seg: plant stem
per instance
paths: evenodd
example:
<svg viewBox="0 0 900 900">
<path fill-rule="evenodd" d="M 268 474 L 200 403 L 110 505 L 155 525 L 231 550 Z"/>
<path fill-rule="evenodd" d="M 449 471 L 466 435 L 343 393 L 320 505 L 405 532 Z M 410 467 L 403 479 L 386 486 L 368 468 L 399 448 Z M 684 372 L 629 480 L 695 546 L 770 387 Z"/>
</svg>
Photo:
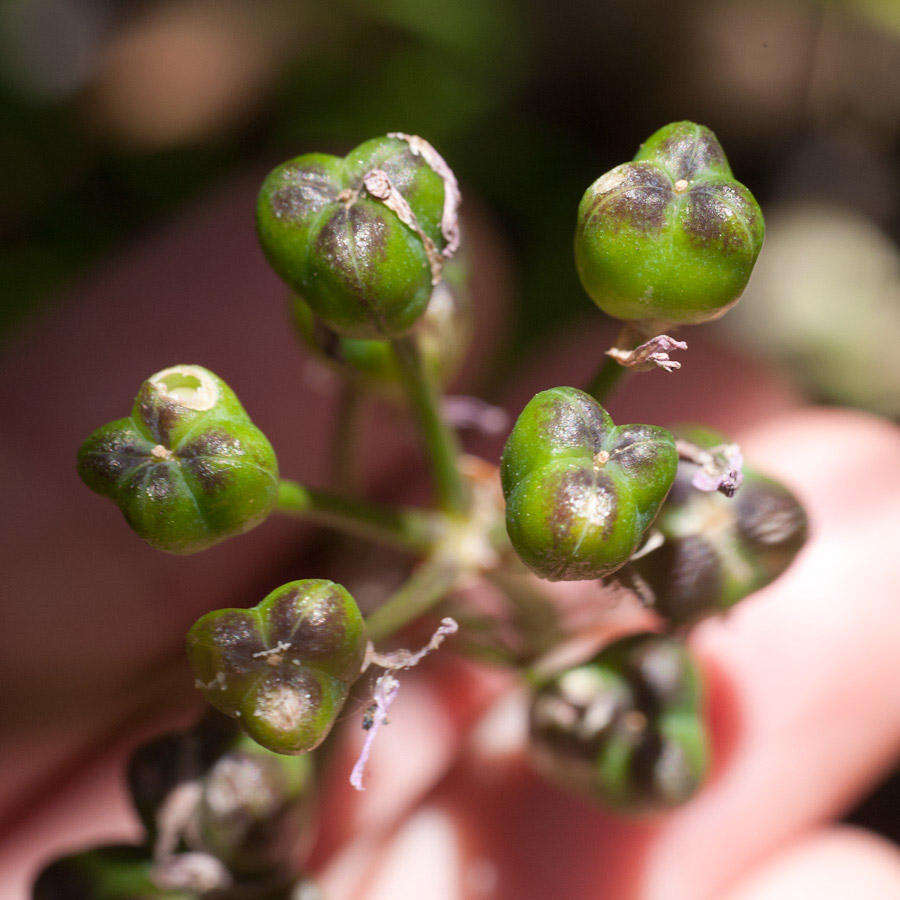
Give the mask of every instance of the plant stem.
<svg viewBox="0 0 900 900">
<path fill-rule="evenodd" d="M 600 404 L 604 404 L 612 393 L 620 381 L 626 373 L 626 369 L 611 357 L 605 356 L 604 361 L 598 368 L 586 389 L 587 393 L 591 394 Z"/>
<path fill-rule="evenodd" d="M 332 493 L 309 488 L 292 481 L 282 479 L 279 484 L 277 508 L 280 512 L 331 527 L 349 534 L 416 553 L 424 553 L 432 548 L 441 530 L 440 517 L 428 511 L 405 507 L 393 507 L 358 500 Z"/>
<path fill-rule="evenodd" d="M 349 378 L 344 378 L 340 386 L 337 402 L 335 424 L 332 439 L 333 481 L 341 491 L 355 492 L 359 490 L 356 462 L 356 428 L 361 397 L 359 387 Z"/>
<path fill-rule="evenodd" d="M 418 567 L 396 593 L 365 620 L 370 640 L 376 643 L 389 637 L 409 623 L 425 613 L 443 599 L 456 583 L 459 576 L 459 568 L 446 560 L 427 560 Z"/>
<path fill-rule="evenodd" d="M 414 337 L 407 335 L 391 342 L 396 357 L 407 396 L 418 422 L 430 461 L 439 505 L 444 510 L 457 513 L 464 512 L 468 508 L 469 494 L 459 469 L 459 448 L 456 436 L 441 415 L 438 396 L 423 366 L 420 353 Z"/>
</svg>

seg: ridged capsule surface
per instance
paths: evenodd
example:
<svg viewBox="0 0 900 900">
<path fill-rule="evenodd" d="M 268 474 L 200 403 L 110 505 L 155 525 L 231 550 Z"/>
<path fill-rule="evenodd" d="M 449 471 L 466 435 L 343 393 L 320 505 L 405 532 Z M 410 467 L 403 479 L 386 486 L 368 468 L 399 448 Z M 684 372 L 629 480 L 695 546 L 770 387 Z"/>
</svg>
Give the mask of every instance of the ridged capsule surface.
<svg viewBox="0 0 900 900">
<path fill-rule="evenodd" d="M 549 580 L 578 580 L 599 578 L 616 570 L 626 562 L 653 521 L 673 481 L 678 461 L 672 436 L 665 428 L 639 424 L 616 426 L 606 411 L 588 394 L 572 387 L 559 387 L 538 393 L 522 411 L 503 450 L 501 476 L 506 505 L 506 525 L 511 542 L 521 559 L 540 576 Z"/>
<path fill-rule="evenodd" d="M 606 172 L 589 187 L 580 202 L 575 240 L 575 261 L 584 288 L 598 306 L 609 315 L 624 320 L 649 320 L 670 325 L 704 322 L 720 317 L 740 298 L 762 246 L 765 228 L 762 213 L 750 190 L 734 178 L 724 152 L 712 130 L 685 120 L 662 127 L 643 144 L 633 160 Z"/>
</svg>

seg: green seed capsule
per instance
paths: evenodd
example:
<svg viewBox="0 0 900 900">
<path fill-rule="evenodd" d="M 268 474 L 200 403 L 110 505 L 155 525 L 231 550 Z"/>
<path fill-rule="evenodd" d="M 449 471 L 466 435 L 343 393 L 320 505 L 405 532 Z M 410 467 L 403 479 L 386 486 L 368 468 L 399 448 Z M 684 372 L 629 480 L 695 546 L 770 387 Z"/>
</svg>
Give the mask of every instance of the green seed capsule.
<svg viewBox="0 0 900 900">
<path fill-rule="evenodd" d="M 745 467 L 743 485 L 731 500 L 716 492 L 699 491 L 691 485 L 697 465 L 681 461 L 673 488 L 655 524 L 665 539 L 661 546 L 628 566 L 648 583 L 654 595 L 654 610 L 680 625 L 726 610 L 745 597 L 775 580 L 790 564 L 807 539 L 807 518 L 798 498 L 782 484 Z M 724 437 L 708 430 L 692 429 L 683 431 L 682 437 L 706 449 L 727 442 Z"/>
<path fill-rule="evenodd" d="M 208 701 L 226 715 L 236 718 L 247 734 L 264 747 L 276 753 L 297 754 L 312 750 L 326 737 L 360 672 L 366 646 L 365 624 L 353 597 L 341 586 L 330 581 L 315 579 L 291 582 L 276 589 L 253 609 L 222 609 L 204 615 L 192 626 L 187 637 L 188 656 L 199 687 Z"/>
<path fill-rule="evenodd" d="M 387 339 L 406 332 L 424 312 L 445 258 L 452 256 L 458 239 L 456 215 L 458 195 L 455 179 L 440 156 L 421 138 L 389 134 L 363 143 L 343 159 L 323 154 L 310 154 L 293 159 L 272 170 L 262 185 L 257 204 L 257 227 L 261 245 L 272 267 L 331 329 L 346 337 Z"/>
<path fill-rule="evenodd" d="M 734 178 L 720 143 L 708 128 L 689 122 L 676 122 L 661 128 L 643 144 L 632 162 L 620 165 L 603 175 L 588 188 L 580 202 L 575 242 L 575 259 L 583 287 L 599 307 L 610 316 L 625 320 L 649 320 L 666 324 L 690 324 L 717 319 L 736 303 L 747 283 L 764 239 L 764 219 L 752 192 Z"/>
<path fill-rule="evenodd" d="M 152 845 L 157 841 L 157 819 L 180 785 L 196 785 L 185 833 L 191 839 L 176 849 L 206 852 L 218 858 L 236 877 L 291 876 L 303 861 L 309 846 L 313 782 L 313 763 L 311 755 L 284 756 L 265 749 L 243 734 L 235 721 L 213 712 L 189 731 L 167 734 L 142 746 L 132 755 L 128 769 L 128 786 Z"/>
<path fill-rule="evenodd" d="M 589 395 L 572 387 L 560 387 L 538 393 L 522 411 L 506 444 L 501 463 L 501 476 L 506 505 L 506 520 L 509 537 L 520 558 L 541 577 L 551 580 L 593 580 L 615 571 L 626 562 L 653 521 L 676 475 L 677 455 L 673 439 L 668 430 L 652 425 L 615 426 L 606 411 Z"/>
<path fill-rule="evenodd" d="M 444 266 L 441 281 L 434 287 L 427 309 L 414 326 L 424 363 L 435 384 L 447 385 L 457 372 L 470 342 L 472 329 L 471 306 L 465 267 L 461 259 L 456 257 Z M 294 293 L 291 298 L 291 311 L 294 324 L 300 338 L 317 356 L 358 381 L 362 386 L 376 390 L 393 399 L 401 399 L 403 395 L 396 359 L 388 341 L 341 337 L 317 318 L 305 300 Z"/>
<path fill-rule="evenodd" d="M 638 810 L 684 802 L 700 786 L 708 766 L 707 737 L 701 714 L 702 701 L 700 676 L 684 645 L 675 639 L 651 635 L 638 635 L 617 641 L 589 661 L 556 675 L 536 692 L 530 707 L 530 735 L 536 763 L 550 776 L 580 791 L 591 793 L 610 805 Z"/>
<path fill-rule="evenodd" d="M 136 533 L 157 549 L 185 555 L 203 550 L 227 538 L 250 530 L 267 517 L 277 501 L 278 467 L 274 451 L 265 436 L 254 426 L 231 389 L 215 374 L 197 365 L 179 365 L 160 371 L 142 383 L 130 416 L 98 428 L 78 450 L 78 473 L 90 489 L 115 501 Z"/>
<path fill-rule="evenodd" d="M 143 848 L 125 845 L 110 845 L 96 848 L 64 857 L 53 862 L 40 873 L 33 886 L 32 900 L 163 900 L 199 900 L 200 894 L 186 891 L 161 889 L 152 881 L 153 860 L 149 851 Z"/>
</svg>

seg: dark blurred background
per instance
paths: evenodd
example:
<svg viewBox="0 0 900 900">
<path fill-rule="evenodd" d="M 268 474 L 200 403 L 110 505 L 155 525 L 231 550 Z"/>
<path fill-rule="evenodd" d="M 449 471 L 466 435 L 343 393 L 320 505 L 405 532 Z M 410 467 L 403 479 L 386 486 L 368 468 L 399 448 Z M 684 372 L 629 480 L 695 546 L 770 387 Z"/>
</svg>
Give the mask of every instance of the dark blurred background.
<svg viewBox="0 0 900 900">
<path fill-rule="evenodd" d="M 873 346 L 900 343 L 898 128 L 900 124 L 900 4 L 895 0 L 619 0 L 377 0 L 0 0 L 0 348 L 65 295 L 65 287 L 231 174 L 313 149 L 344 152 L 366 137 L 392 129 L 421 133 L 443 151 L 469 192 L 484 199 L 515 253 L 518 320 L 507 353 L 527 352 L 530 342 L 587 311 L 570 256 L 575 207 L 585 187 L 603 171 L 631 156 L 642 139 L 665 121 L 686 117 L 707 123 L 719 134 L 738 177 L 753 187 L 768 216 L 768 244 L 750 288 L 755 301 L 742 304 L 721 327 L 788 364 L 813 396 L 897 415 L 900 410 L 900 354 L 873 352 Z"/>
<path fill-rule="evenodd" d="M 74 302 L 67 289 L 222 183 L 312 149 L 341 153 L 378 132 L 397 130 L 425 135 L 451 163 L 469 196 L 478 198 L 510 249 L 515 281 L 515 322 L 497 366 L 532 352 L 537 341 L 592 311 L 575 277 L 571 248 L 575 209 L 584 189 L 604 171 L 632 156 L 641 140 L 665 122 L 686 117 L 712 126 L 725 147 L 737 177 L 752 187 L 767 214 L 768 241 L 743 303 L 714 329 L 758 354 L 768 354 L 816 400 L 827 400 L 900 417 L 900 170 L 900 2 L 896 0 L 530 0 L 24 0 L 0 0 L 0 359 L 60 303 Z M 853 815 L 898 838 L 900 793 L 894 778 Z"/>
</svg>

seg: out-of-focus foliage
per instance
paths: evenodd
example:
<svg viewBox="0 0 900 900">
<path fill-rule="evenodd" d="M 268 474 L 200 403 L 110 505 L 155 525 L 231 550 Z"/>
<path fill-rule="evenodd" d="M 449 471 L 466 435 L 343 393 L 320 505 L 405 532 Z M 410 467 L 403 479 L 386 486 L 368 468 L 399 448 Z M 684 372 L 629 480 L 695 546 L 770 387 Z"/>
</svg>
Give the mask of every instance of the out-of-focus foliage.
<svg viewBox="0 0 900 900">
<path fill-rule="evenodd" d="M 871 219 L 895 242 L 900 231 L 900 204 L 896 181 L 900 113 L 900 29 L 894 0 L 599 0 L 593 3 L 559 0 L 197 0 L 0 0 L 0 332 L 0 341 L 14 339 L 14 324 L 61 295 L 65 287 L 201 193 L 242 169 L 266 170 L 282 159 L 316 148 L 341 155 L 368 135 L 396 130 L 422 134 L 440 148 L 469 194 L 484 199 L 513 250 L 518 294 L 514 352 L 526 352 L 534 341 L 582 316 L 599 316 L 581 289 L 572 262 L 571 238 L 579 197 L 598 173 L 632 154 L 658 123 L 686 117 L 709 124 L 727 148 L 735 176 L 750 187 L 766 213 L 773 200 L 835 200 Z"/>
</svg>

